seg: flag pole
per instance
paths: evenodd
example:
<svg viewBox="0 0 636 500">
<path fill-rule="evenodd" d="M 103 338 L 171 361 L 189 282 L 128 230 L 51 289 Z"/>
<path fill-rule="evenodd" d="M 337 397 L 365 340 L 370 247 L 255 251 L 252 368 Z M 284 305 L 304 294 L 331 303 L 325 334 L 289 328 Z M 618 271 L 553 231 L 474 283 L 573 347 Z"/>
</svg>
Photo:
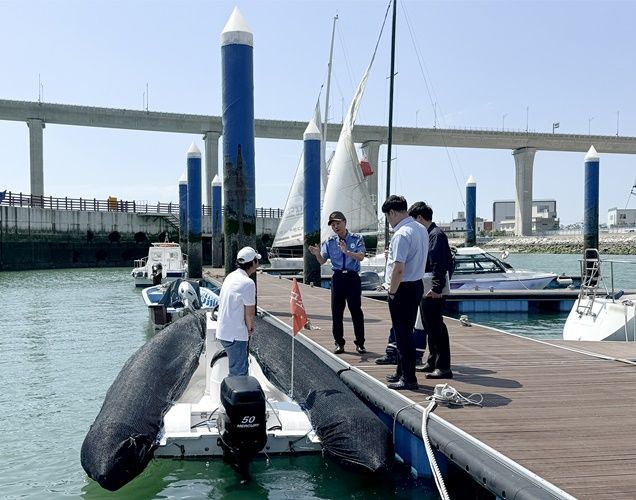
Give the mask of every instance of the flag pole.
<svg viewBox="0 0 636 500">
<path fill-rule="evenodd" d="M 292 353 L 291 358 L 292 356 L 291 365 L 291 379 L 290 398 L 294 399 L 293 398 L 294 380 L 294 373 L 295 345 L 295 335 L 292 335 Z"/>
</svg>

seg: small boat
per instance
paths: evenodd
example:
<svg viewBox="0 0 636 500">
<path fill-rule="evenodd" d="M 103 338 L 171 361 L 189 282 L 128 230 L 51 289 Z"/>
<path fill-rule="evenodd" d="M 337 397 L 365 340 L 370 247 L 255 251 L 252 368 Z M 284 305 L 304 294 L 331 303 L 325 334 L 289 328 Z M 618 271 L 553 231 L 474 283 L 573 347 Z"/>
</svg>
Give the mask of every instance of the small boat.
<svg viewBox="0 0 636 500">
<path fill-rule="evenodd" d="M 126 362 L 108 390 L 101 408 L 82 443 L 80 458 L 85 472 L 105 489 L 115 491 L 137 477 L 154 457 L 206 459 L 221 456 L 235 468 L 243 480 L 249 479 L 249 463 L 256 455 L 312 453 L 324 452 L 346 466 L 373 473 L 390 471 L 394 455 L 391 433 L 388 428 L 311 348 L 296 340 L 287 329 L 283 330 L 272 321 L 257 318 L 258 333 L 250 339 L 249 375 L 229 378 L 227 356 L 215 337 L 217 325 L 212 311 L 191 310 L 191 297 L 186 297 L 187 311 L 139 348 Z M 292 360 L 287 355 L 291 348 Z M 294 372 L 294 345 L 296 360 Z"/>
<path fill-rule="evenodd" d="M 161 329 L 183 314 L 188 307 L 195 309 L 212 309 L 217 306 L 219 298 L 219 289 L 214 290 L 201 285 L 198 280 L 178 279 L 142 289 L 142 297 L 149 310 L 150 319 L 156 329 Z"/>
<path fill-rule="evenodd" d="M 450 290 L 536 290 L 548 288 L 565 288 L 569 286 L 574 286 L 572 278 L 561 276 L 551 273 L 521 270 L 516 270 L 509 264 L 478 247 L 456 248 L 454 259 L 454 272 L 450 281 Z M 386 259 L 383 253 L 373 256 L 367 256 L 360 264 L 361 274 L 377 274 L 380 281 L 384 274 Z M 283 269 L 288 271 L 295 270 L 302 271 L 303 265 L 302 257 L 274 260 L 270 259 L 270 270 Z M 330 264 L 326 264 L 321 267 L 321 275 L 326 278 L 332 275 Z"/>
<path fill-rule="evenodd" d="M 450 290 L 539 290 L 548 287 L 551 283 L 555 283 L 559 276 L 554 273 L 539 272 L 514 269 L 511 265 L 478 247 L 467 247 L 463 248 L 457 248 L 454 257 L 454 271 L 450 283 Z"/>
<path fill-rule="evenodd" d="M 581 260 L 581 269 L 582 283 L 578 297 L 569 314 L 563 329 L 563 340 L 592 341 L 636 341 L 636 294 L 626 294 L 622 291 L 614 291 L 614 264 L 634 264 L 634 261 L 601 260 L 597 249 L 588 249 L 585 253 L 585 258 Z M 610 287 L 606 286 L 605 275 L 608 266 L 602 267 L 605 263 L 609 264 Z"/>
<path fill-rule="evenodd" d="M 206 345 L 198 367 L 189 382 L 183 394 L 164 416 L 163 427 L 159 435 L 159 442 L 155 457 L 195 458 L 227 455 L 230 443 L 258 443 L 253 453 L 286 454 L 321 451 L 321 443 L 311 425 L 309 418 L 299 405 L 273 385 L 266 377 L 253 355 L 249 356 L 249 377 L 228 377 L 228 361 L 223 348 L 215 337 L 217 323 L 208 311 L 206 321 Z M 239 423 L 234 427 L 227 421 L 231 418 Z M 257 408 L 260 400 L 262 407 L 259 412 Z M 236 452 L 229 451 L 235 458 Z M 237 435 L 231 435 L 232 429 Z"/>
<path fill-rule="evenodd" d="M 134 261 L 134 267 L 131 273 L 136 287 L 144 287 L 158 284 L 165 281 L 171 281 L 180 278 L 185 278 L 187 274 L 187 264 L 186 255 L 181 252 L 180 244 L 166 241 L 159 243 L 153 243 L 149 249 L 148 256 Z"/>
</svg>

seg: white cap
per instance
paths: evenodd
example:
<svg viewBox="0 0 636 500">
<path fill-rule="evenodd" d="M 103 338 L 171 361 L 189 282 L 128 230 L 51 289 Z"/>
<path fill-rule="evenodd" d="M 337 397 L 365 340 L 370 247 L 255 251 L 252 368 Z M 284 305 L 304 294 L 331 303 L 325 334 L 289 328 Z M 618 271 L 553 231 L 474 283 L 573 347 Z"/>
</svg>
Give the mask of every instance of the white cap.
<svg viewBox="0 0 636 500">
<path fill-rule="evenodd" d="M 309 123 L 303 135 L 303 141 L 314 140 L 321 140 L 321 132 L 313 119 Z"/>
<path fill-rule="evenodd" d="M 261 255 L 254 250 L 253 248 L 248 246 L 243 248 L 238 252 L 237 257 L 237 261 L 239 264 L 243 264 L 254 261 L 254 259 L 261 259 Z"/>
<path fill-rule="evenodd" d="M 188 158 L 194 157 L 197 158 L 201 158 L 201 153 L 199 149 L 194 142 L 193 142 L 188 150 L 187 155 Z"/>
<path fill-rule="evenodd" d="M 242 15 L 238 7 L 235 7 L 222 32 L 221 37 L 221 45 L 223 46 L 231 44 L 235 44 L 253 46 L 253 34 Z"/>
<path fill-rule="evenodd" d="M 584 159 L 584 161 L 599 161 L 600 157 L 593 145 L 589 148 L 589 149 Z"/>
<path fill-rule="evenodd" d="M 475 178 L 471 175 L 470 175 L 467 181 L 466 185 L 467 187 L 471 187 L 476 186 L 476 182 Z"/>
</svg>

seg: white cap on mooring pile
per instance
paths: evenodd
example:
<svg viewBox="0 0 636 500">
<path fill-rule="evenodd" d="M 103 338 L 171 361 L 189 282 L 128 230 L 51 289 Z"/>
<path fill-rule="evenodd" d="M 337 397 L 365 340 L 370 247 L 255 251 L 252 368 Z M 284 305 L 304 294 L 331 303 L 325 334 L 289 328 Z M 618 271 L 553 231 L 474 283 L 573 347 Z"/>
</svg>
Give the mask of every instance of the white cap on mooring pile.
<svg viewBox="0 0 636 500">
<path fill-rule="evenodd" d="M 187 178 L 185 173 L 183 173 L 179 180 L 179 184 L 187 184 Z"/>
<path fill-rule="evenodd" d="M 193 157 L 201 157 L 201 153 L 199 149 L 194 142 L 193 142 L 188 150 L 187 155 L 188 158 Z"/>
<path fill-rule="evenodd" d="M 471 175 L 470 175 L 467 181 L 466 186 L 469 187 L 476 186 L 476 182 L 475 178 Z"/>
<path fill-rule="evenodd" d="M 321 133 L 313 118 L 309 123 L 303 135 L 303 140 L 307 141 L 308 140 L 321 140 Z"/>
<path fill-rule="evenodd" d="M 591 145 L 584 159 L 584 161 L 597 161 L 600 159 L 599 155 L 593 145 Z"/>
<path fill-rule="evenodd" d="M 222 46 L 234 44 L 253 46 L 253 34 L 242 15 L 238 7 L 235 7 L 221 34 L 221 42 Z"/>
</svg>

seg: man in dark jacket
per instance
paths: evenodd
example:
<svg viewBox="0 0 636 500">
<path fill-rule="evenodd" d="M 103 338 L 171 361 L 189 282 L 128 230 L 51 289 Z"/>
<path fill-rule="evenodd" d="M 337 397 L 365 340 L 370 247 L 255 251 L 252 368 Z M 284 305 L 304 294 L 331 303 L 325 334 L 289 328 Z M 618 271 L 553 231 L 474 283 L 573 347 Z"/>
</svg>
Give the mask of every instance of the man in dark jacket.
<svg viewBox="0 0 636 500">
<path fill-rule="evenodd" d="M 415 220 L 426 227 L 429 235 L 429 251 L 426 265 L 425 286 L 424 295 L 420 307 L 421 317 L 428 340 L 429 355 L 427 362 L 415 370 L 426 373 L 427 379 L 441 379 L 452 378 L 450 348 L 448 331 L 443 319 L 443 313 L 445 302 L 445 295 L 449 289 L 448 281 L 453 270 L 452 256 L 447 237 L 443 231 L 432 221 L 434 210 L 424 202 L 417 202 L 410 207 L 408 212 Z"/>
</svg>

